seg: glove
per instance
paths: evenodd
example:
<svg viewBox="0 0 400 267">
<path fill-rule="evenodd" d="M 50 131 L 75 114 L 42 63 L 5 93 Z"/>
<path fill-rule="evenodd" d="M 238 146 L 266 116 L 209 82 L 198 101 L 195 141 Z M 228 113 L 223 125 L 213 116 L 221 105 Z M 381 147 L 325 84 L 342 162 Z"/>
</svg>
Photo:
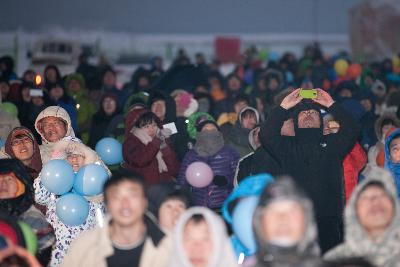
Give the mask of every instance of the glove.
<svg viewBox="0 0 400 267">
<path fill-rule="evenodd" d="M 228 184 L 228 182 L 225 176 L 219 175 L 215 175 L 213 181 L 214 184 L 221 187 L 223 186 L 227 186 Z"/>
</svg>

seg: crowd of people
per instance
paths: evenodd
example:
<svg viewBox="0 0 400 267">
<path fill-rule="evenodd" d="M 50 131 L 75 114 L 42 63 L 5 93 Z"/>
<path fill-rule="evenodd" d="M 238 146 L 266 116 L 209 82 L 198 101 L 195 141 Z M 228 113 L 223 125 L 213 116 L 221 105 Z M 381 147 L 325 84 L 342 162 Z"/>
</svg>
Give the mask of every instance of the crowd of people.
<svg viewBox="0 0 400 267">
<path fill-rule="evenodd" d="M 220 71 L 221 61 L 209 61 L 199 52 L 192 61 L 182 49 L 168 70 L 164 70 L 162 57 L 155 57 L 149 66 L 139 67 L 125 85 L 117 83 L 118 74 L 110 64 L 90 65 L 85 55 L 81 55 L 75 73 L 61 73 L 56 65 L 48 65 L 42 74 L 28 68 L 20 78 L 14 71 L 14 62 L 11 56 L 0 57 L 0 138 L 3 142 L 0 152 L 0 266 L 137 266 L 148 267 L 177 266 L 196 267 L 237 266 L 400 266 L 400 215 L 398 210 L 400 187 L 400 55 L 377 62 L 356 63 L 345 51 L 333 56 L 325 55 L 317 43 L 306 47 L 300 59 L 288 51 L 279 58 L 264 59 L 255 48 L 247 49 L 231 73 L 225 77 Z M 67 162 L 75 173 L 91 163 L 105 168 L 108 177 L 100 194 L 84 196 L 90 212 L 82 224 L 70 225 L 58 215 L 57 206 L 63 198 L 46 187 L 44 166 L 55 159 Z M 108 166 L 95 150 L 96 144 L 105 137 L 114 138 L 122 144 L 123 162 Z M 202 186 L 195 185 L 188 177 L 188 168 L 199 162 L 205 163 L 212 171 L 212 181 Z M 314 95 L 305 95 L 305 88 Z"/>
</svg>

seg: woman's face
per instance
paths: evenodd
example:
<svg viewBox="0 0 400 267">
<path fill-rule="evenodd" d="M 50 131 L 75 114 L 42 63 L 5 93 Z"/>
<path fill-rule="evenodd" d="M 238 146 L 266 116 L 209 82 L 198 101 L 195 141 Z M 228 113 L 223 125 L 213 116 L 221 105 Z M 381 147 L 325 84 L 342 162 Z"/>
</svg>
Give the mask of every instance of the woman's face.
<svg viewBox="0 0 400 267">
<path fill-rule="evenodd" d="M 45 75 L 46 79 L 46 80 L 52 83 L 58 82 L 57 81 L 57 74 L 55 70 L 56 69 L 50 68 L 46 71 Z"/>
<path fill-rule="evenodd" d="M 112 115 L 116 110 L 117 106 L 116 102 L 113 98 L 109 97 L 105 97 L 102 104 L 103 109 L 106 115 Z"/>
<path fill-rule="evenodd" d="M 23 101 L 29 103 L 31 100 L 30 92 L 30 88 L 28 87 L 24 87 L 26 88 L 22 88 L 21 93 Z"/>
<path fill-rule="evenodd" d="M 11 147 L 14 154 L 16 158 L 23 162 L 32 158 L 34 153 L 33 144 L 33 143 L 32 139 L 27 136 L 22 136 L 11 141 Z"/>
<path fill-rule="evenodd" d="M 63 89 L 59 86 L 55 86 L 57 87 L 52 88 L 50 92 L 50 97 L 53 99 L 57 100 L 61 98 L 62 96 L 63 98 L 64 93 Z"/>
<path fill-rule="evenodd" d="M 156 136 L 158 129 L 158 125 L 154 122 L 151 123 L 146 125 L 140 128 L 144 129 L 147 134 L 152 138 L 154 138 Z"/>
</svg>

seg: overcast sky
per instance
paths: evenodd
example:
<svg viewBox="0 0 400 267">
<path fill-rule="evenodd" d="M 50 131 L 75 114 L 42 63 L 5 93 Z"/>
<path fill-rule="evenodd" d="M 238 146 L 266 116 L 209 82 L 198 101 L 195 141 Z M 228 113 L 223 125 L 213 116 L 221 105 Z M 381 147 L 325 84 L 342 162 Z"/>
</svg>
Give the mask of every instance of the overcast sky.
<svg viewBox="0 0 400 267">
<path fill-rule="evenodd" d="M 35 0 L 0 0 L 0 31 L 12 31 L 19 28 L 27 30 L 43 30 L 50 26 L 60 26 L 66 29 L 81 29 L 123 31 L 138 33 L 305 33 L 315 33 L 348 33 L 348 12 L 349 8 L 363 0 Z"/>
</svg>

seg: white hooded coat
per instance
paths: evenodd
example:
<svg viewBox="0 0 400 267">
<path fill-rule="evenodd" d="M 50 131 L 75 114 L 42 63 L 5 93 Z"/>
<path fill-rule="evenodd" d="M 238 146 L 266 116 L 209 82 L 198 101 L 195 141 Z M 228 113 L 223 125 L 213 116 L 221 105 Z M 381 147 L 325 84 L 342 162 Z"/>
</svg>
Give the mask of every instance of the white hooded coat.
<svg viewBox="0 0 400 267">
<path fill-rule="evenodd" d="M 39 146 L 40 151 L 43 165 L 47 163 L 50 159 L 54 148 L 54 145 L 58 142 L 51 142 L 47 141 L 41 131 L 42 127 L 41 124 L 41 120 L 47 117 L 55 117 L 63 120 L 66 124 L 66 133 L 64 137 L 68 136 L 75 137 L 75 134 L 72 128 L 71 121 L 69 116 L 66 110 L 58 106 L 50 106 L 45 109 L 41 112 L 39 114 L 35 122 L 35 129 L 40 135 L 42 139 L 42 145 Z"/>
<path fill-rule="evenodd" d="M 203 207 L 194 207 L 189 209 L 183 214 L 182 214 L 175 227 L 173 234 L 173 249 L 175 256 L 172 257 L 170 267 L 193 267 L 186 255 L 183 245 L 184 228 L 191 217 L 196 214 L 203 215 L 210 230 L 210 233 L 213 239 L 213 251 L 207 267 L 237 267 L 236 257 L 233 250 L 231 243 L 227 235 L 225 226 L 221 218 L 208 209 Z"/>
<path fill-rule="evenodd" d="M 56 235 L 56 245 L 52 252 L 52 256 L 50 266 L 60 266 L 64 257 L 68 250 L 70 243 L 84 232 L 97 226 L 101 226 L 104 224 L 103 219 L 105 212 L 105 205 L 103 199 L 103 194 L 91 197 L 85 197 L 89 203 L 89 213 L 85 223 L 77 226 L 69 226 L 64 224 L 58 217 L 56 213 L 56 206 L 57 202 L 60 197 L 48 191 L 41 182 L 41 175 L 34 181 L 35 197 L 36 202 L 47 207 L 46 218 L 53 228 Z M 110 176 L 111 174 L 107 167 L 100 159 L 96 152 L 91 149 L 80 142 L 79 139 L 67 137 L 53 144 L 53 153 L 50 159 L 65 159 L 68 153 L 73 153 L 85 156 L 84 165 L 93 163 L 101 165 L 104 167 Z"/>
</svg>

